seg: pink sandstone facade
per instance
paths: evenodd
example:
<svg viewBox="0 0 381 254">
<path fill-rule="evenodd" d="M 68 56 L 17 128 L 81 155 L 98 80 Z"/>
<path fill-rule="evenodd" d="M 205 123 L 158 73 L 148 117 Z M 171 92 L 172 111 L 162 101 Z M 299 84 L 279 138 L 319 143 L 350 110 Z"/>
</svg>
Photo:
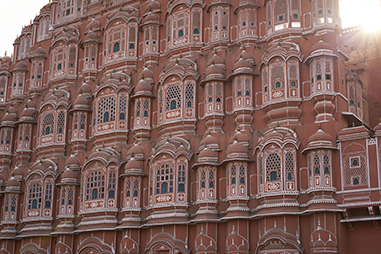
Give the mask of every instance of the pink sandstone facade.
<svg viewBox="0 0 381 254">
<path fill-rule="evenodd" d="M 46 5 L 15 41 L 13 55 L 1 57 L 0 76 L 0 220 L 0 253 L 46 254 L 181 253 L 249 253 L 272 254 L 331 253 L 378 253 L 380 238 L 381 177 L 380 70 L 380 38 L 355 29 L 341 30 L 338 0 L 66 0 L 54 0 Z"/>
</svg>

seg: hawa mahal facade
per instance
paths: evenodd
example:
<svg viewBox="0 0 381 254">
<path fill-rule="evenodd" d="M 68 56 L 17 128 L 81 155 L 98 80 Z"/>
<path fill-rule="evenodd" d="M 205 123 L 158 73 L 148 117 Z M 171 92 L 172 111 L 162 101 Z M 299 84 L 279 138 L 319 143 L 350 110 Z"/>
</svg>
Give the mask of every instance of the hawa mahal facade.
<svg viewBox="0 0 381 254">
<path fill-rule="evenodd" d="M 15 40 L 13 55 L 1 57 L 0 76 L 0 220 L 0 253 L 112 254 L 117 253 L 243 253 L 281 254 L 322 253 L 362 253 L 377 252 L 380 237 L 381 177 L 381 142 L 379 70 L 381 50 L 378 35 L 367 35 L 357 28 L 342 30 L 338 0 L 92 0 L 54 0 L 47 4 Z"/>
</svg>

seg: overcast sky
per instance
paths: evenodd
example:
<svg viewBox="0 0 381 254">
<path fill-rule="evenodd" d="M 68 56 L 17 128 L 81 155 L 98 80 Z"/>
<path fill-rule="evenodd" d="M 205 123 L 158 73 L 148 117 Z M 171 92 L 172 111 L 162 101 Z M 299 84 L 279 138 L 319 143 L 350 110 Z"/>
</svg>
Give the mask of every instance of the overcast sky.
<svg viewBox="0 0 381 254">
<path fill-rule="evenodd" d="M 13 50 L 13 43 L 17 35 L 21 33 L 22 26 L 29 24 L 31 19 L 33 20 L 35 16 L 39 13 L 39 11 L 49 0 L 0 0 L 0 6 L 2 11 L 0 17 L 0 56 L 2 56 L 7 49 L 9 56 Z M 379 11 L 377 15 L 370 15 L 369 9 L 375 10 L 373 3 L 377 3 L 379 7 L 380 0 L 341 0 L 340 4 L 341 8 L 341 14 L 343 21 L 343 27 L 353 26 L 365 19 L 369 19 L 369 17 L 379 18 L 377 17 L 381 14 Z"/>
</svg>

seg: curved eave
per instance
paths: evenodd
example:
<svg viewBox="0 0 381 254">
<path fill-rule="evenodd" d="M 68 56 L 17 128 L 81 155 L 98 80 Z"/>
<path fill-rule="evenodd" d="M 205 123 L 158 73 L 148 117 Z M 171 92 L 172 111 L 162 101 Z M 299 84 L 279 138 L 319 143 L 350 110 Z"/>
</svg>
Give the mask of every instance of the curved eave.
<svg viewBox="0 0 381 254">
<path fill-rule="evenodd" d="M 227 82 L 228 80 L 224 78 L 211 78 L 209 79 L 205 79 L 200 82 L 200 86 L 204 87 L 207 82 L 218 81 L 223 82 Z"/>
<path fill-rule="evenodd" d="M 234 161 L 241 161 L 254 162 L 254 161 L 247 157 L 248 158 L 237 157 L 236 158 L 232 158 L 226 159 L 221 162 L 221 166 L 222 165 L 229 162 Z"/>
<path fill-rule="evenodd" d="M 102 44 L 102 42 L 95 40 L 89 40 L 82 42 L 83 45 L 92 43 L 97 44 Z"/>
<path fill-rule="evenodd" d="M 164 26 L 164 24 L 157 22 L 149 22 L 147 23 L 141 24 L 140 23 L 139 28 L 143 28 L 143 27 L 151 25 L 156 26 Z"/>
<path fill-rule="evenodd" d="M 81 185 L 77 182 L 62 182 L 64 183 L 60 182 L 62 183 L 58 183 L 55 185 L 59 187 L 60 186 L 79 186 Z"/>
<path fill-rule="evenodd" d="M 345 61 L 348 61 L 349 59 L 347 55 L 342 51 L 338 49 L 337 52 L 342 58 L 344 58 Z"/>
<path fill-rule="evenodd" d="M 29 61 L 36 59 L 47 59 L 47 56 L 38 55 L 36 56 L 31 56 L 29 57 Z"/>
<path fill-rule="evenodd" d="M 222 164 L 218 162 L 210 162 L 204 161 L 206 162 L 198 162 L 192 165 L 194 166 L 190 167 L 193 169 L 196 169 L 196 167 L 203 166 L 218 166 Z"/>
<path fill-rule="evenodd" d="M 0 191 L 0 194 L 14 193 L 19 194 L 25 193 L 23 191 L 19 190 L 3 190 L 5 191 Z"/>
<path fill-rule="evenodd" d="M 260 6 L 256 4 L 248 3 L 246 3 L 246 4 L 238 6 L 239 7 L 236 7 L 233 13 L 236 14 L 237 14 L 240 9 L 245 8 L 260 8 Z"/>
<path fill-rule="evenodd" d="M 307 151 L 319 149 L 326 149 L 335 150 L 339 150 L 335 147 L 331 146 L 317 146 L 315 147 L 308 147 L 304 149 L 301 153 L 302 154 L 306 153 Z"/>
<path fill-rule="evenodd" d="M 211 8 L 213 8 L 215 6 L 219 6 L 223 5 L 228 6 L 232 6 L 232 4 L 230 3 L 224 2 L 220 2 L 218 3 L 214 3 L 208 6 L 207 11 L 208 12 L 210 12 Z"/>
<path fill-rule="evenodd" d="M 17 124 L 15 125 L 23 123 L 27 123 L 36 124 L 37 122 L 33 120 L 21 120 L 14 123 Z"/>
<path fill-rule="evenodd" d="M 252 72 L 248 71 L 240 71 L 242 72 L 233 73 L 229 75 L 228 80 L 230 81 L 232 80 L 234 76 L 247 74 L 248 75 L 258 76 L 261 75 L 253 71 Z"/>
<path fill-rule="evenodd" d="M 124 173 L 120 175 L 120 177 L 133 176 L 139 176 L 143 177 L 148 176 L 142 172 L 126 172 L 128 173 Z"/>
<path fill-rule="evenodd" d="M 156 98 L 156 95 L 155 97 L 152 93 L 150 94 L 143 94 L 133 95 L 129 98 L 132 100 L 134 100 L 136 98 L 141 97 L 145 97 Z"/>
<path fill-rule="evenodd" d="M 12 124 L 4 123 L 6 124 L 2 124 L 1 123 L 0 128 L 5 127 L 9 127 L 13 128 L 17 127 L 13 124 Z"/>
<path fill-rule="evenodd" d="M 338 56 L 332 52 L 333 53 L 329 53 L 325 51 L 323 51 L 319 53 L 313 53 L 313 52 L 306 58 L 304 62 L 305 64 L 309 64 L 310 60 L 311 60 L 316 57 L 320 57 L 324 56 L 329 57 L 338 58 Z"/>
<path fill-rule="evenodd" d="M 69 112 L 82 111 L 92 112 L 92 110 L 88 108 L 72 108 L 74 109 L 70 109 Z"/>
</svg>

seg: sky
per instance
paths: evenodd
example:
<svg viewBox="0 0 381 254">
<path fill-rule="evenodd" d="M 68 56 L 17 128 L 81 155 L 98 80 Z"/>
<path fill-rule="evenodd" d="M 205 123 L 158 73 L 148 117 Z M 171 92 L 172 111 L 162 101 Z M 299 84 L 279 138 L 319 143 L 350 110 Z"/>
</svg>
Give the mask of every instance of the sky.
<svg viewBox="0 0 381 254">
<path fill-rule="evenodd" d="M 17 35 L 19 35 L 23 26 L 29 24 L 39 12 L 39 10 L 50 0 L 0 0 L 0 8 L 3 12 L 0 16 L 0 56 L 4 55 L 4 51 L 8 51 L 9 56 L 13 51 L 13 43 Z M 367 27 L 371 27 L 370 23 L 375 24 L 381 24 L 377 19 L 381 13 L 380 2 L 381 0 L 340 0 L 340 10 L 343 28 L 357 25 L 360 23 L 364 23 Z M 376 22 L 372 23 L 372 18 Z"/>
</svg>

